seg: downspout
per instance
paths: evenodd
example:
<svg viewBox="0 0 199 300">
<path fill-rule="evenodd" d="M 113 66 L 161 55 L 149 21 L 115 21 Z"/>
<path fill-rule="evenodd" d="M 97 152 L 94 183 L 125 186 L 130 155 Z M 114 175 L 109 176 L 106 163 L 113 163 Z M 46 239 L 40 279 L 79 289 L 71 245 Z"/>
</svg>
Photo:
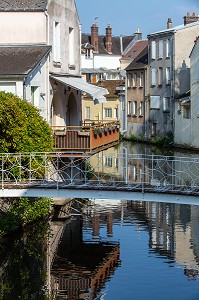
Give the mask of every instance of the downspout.
<svg viewBox="0 0 199 300">
<path fill-rule="evenodd" d="M 123 133 L 126 133 L 126 135 L 128 131 L 127 124 L 127 102 L 128 104 L 127 100 L 128 102 L 127 95 L 127 85 L 128 77 L 127 79 L 127 74 L 125 71 L 125 93 L 124 98 L 125 96 L 124 101 L 124 126 Z"/>
<path fill-rule="evenodd" d="M 46 119 L 48 123 L 50 122 L 49 111 L 50 104 L 49 106 L 50 98 L 50 84 L 49 79 L 50 81 L 49 74 L 49 55 L 46 61 L 46 74 L 45 78 L 46 82 L 46 93 L 47 91 L 46 96 Z M 44 13 L 46 17 L 46 45 L 49 45 L 49 16 L 47 11 L 44 12 Z"/>
<path fill-rule="evenodd" d="M 79 54 L 79 64 L 80 76 L 82 79 L 82 66 L 81 53 L 82 37 L 81 39 L 82 31 L 82 27 L 80 23 L 79 24 L 79 37 L 80 45 L 79 49 L 80 47 Z M 83 114 L 82 116 L 83 104 L 83 99 L 81 91 L 79 89 L 78 96 L 79 97 L 81 98 L 79 99 L 80 105 L 80 121 L 79 119 L 80 126 L 82 126 Z M 80 97 L 79 95 L 80 93 Z"/>
<path fill-rule="evenodd" d="M 147 112 L 146 105 L 146 99 L 147 101 L 146 96 L 146 83 L 147 85 L 146 80 L 146 69 L 144 69 L 143 75 L 144 79 L 143 77 L 144 85 L 143 92 L 144 108 L 144 135 L 145 139 L 147 137 L 146 122 L 146 110 Z"/>
<path fill-rule="evenodd" d="M 26 83 L 25 85 L 26 81 L 26 76 L 23 80 L 23 99 L 26 100 Z"/>
<path fill-rule="evenodd" d="M 171 81 L 171 98 L 172 120 L 172 126 L 171 126 L 173 134 L 175 134 L 175 102 L 174 97 L 175 81 L 175 35 L 173 35 L 172 37 L 172 41 L 171 48 L 172 46 L 171 63 L 172 76 Z"/>
</svg>

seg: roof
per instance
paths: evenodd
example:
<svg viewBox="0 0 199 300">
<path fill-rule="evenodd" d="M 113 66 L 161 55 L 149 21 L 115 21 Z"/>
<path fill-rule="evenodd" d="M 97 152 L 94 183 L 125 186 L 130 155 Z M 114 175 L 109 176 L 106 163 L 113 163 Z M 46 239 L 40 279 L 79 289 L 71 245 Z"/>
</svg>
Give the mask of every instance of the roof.
<svg viewBox="0 0 199 300">
<path fill-rule="evenodd" d="M 145 68 L 148 64 L 148 45 L 145 46 L 145 47 L 136 58 L 137 59 L 135 59 L 129 64 L 125 70 L 129 71 L 132 70 L 141 69 Z"/>
<path fill-rule="evenodd" d="M 108 90 L 109 94 L 105 97 L 111 97 L 119 95 L 118 94 L 118 90 L 117 92 L 116 87 L 120 86 L 121 85 L 125 85 L 125 81 L 123 80 L 102 80 L 104 81 L 100 81 L 94 84 L 95 85 L 100 86 L 98 87 L 102 87 Z"/>
<path fill-rule="evenodd" d="M 119 75 L 120 71 L 121 70 L 115 69 L 110 69 L 103 67 L 99 68 L 82 68 L 82 73 L 85 74 L 92 74 L 101 73 L 99 74 L 104 73 L 118 73 Z"/>
<path fill-rule="evenodd" d="M 0 47 L 0 76 L 24 76 L 24 77 L 28 75 L 38 64 L 43 58 L 45 56 L 50 52 L 51 48 L 51 46 L 44 46 L 37 45 L 33 46 L 4 46 Z"/>
<path fill-rule="evenodd" d="M 128 36 L 112 36 L 112 55 L 116 55 L 121 56 L 122 54 L 122 48 L 124 52 L 130 44 L 135 42 L 137 40 L 137 36 L 135 33 L 134 35 Z M 104 35 L 99 35 L 98 38 L 98 42 L 99 54 L 108 54 L 105 44 L 106 40 L 106 36 Z M 90 44 L 91 44 L 91 34 L 82 33 L 82 49 L 87 43 Z"/>
<path fill-rule="evenodd" d="M 148 45 L 148 40 L 139 40 L 137 41 L 136 41 L 128 51 L 123 55 L 122 59 L 129 59 L 134 60 Z"/>
<path fill-rule="evenodd" d="M 47 7 L 48 1 L 49 0 L 0 0 L 0 11 L 35 11 L 33 10 L 41 11 L 45 11 Z"/>
<path fill-rule="evenodd" d="M 193 22 L 189 24 L 185 25 L 182 25 L 184 24 L 178 26 L 167 29 L 153 33 L 152 33 L 147 36 L 148 38 L 153 36 L 161 34 L 174 33 L 177 31 L 191 27 L 198 25 L 199 25 L 199 21 L 197 22 Z"/>
</svg>

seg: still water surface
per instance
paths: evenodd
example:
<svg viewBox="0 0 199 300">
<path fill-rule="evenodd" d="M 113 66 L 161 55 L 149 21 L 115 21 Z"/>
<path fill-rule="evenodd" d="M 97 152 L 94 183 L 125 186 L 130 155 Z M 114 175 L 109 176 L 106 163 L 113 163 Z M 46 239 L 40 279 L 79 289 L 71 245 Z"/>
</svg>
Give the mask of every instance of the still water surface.
<svg viewBox="0 0 199 300">
<path fill-rule="evenodd" d="M 71 217 L 54 220 L 48 223 L 41 222 L 10 238 L 2 239 L 0 243 L 0 300 L 15 300 L 19 299 L 26 300 L 68 299 L 143 300 L 147 299 L 152 300 L 170 299 L 175 300 L 199 300 L 199 206 L 194 206 L 153 202 L 104 200 L 90 199 L 84 207 L 76 201 L 71 209 Z M 142 150 L 126 145 L 121 146 L 129 151 L 140 151 Z M 151 149 L 144 147 L 144 151 L 150 154 Z M 178 151 L 177 155 L 181 155 Z"/>
</svg>

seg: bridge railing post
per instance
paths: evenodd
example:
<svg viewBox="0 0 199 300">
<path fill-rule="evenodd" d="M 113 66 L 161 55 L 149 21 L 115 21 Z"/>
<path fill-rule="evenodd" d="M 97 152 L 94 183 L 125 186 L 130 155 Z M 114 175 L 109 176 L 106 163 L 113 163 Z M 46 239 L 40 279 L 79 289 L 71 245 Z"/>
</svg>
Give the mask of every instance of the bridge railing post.
<svg viewBox="0 0 199 300">
<path fill-rule="evenodd" d="M 144 194 L 144 188 L 145 174 L 145 157 L 142 157 L 142 173 L 141 177 L 142 183 L 142 194 Z"/>
<path fill-rule="evenodd" d="M 59 188 L 59 155 L 57 155 L 56 168 L 56 187 L 58 191 Z"/>
</svg>

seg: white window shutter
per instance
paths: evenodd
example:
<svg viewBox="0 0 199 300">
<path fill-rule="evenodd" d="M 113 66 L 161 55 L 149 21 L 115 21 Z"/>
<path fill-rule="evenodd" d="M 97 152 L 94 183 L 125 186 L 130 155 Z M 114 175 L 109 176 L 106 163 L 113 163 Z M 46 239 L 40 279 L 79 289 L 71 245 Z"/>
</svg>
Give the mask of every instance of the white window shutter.
<svg viewBox="0 0 199 300">
<path fill-rule="evenodd" d="M 159 53 L 158 54 L 159 58 L 163 58 L 163 40 L 160 40 L 159 43 Z"/>
<path fill-rule="evenodd" d="M 160 109 L 160 96 L 150 96 L 150 109 Z"/>
<path fill-rule="evenodd" d="M 154 86 L 156 85 L 156 69 L 151 69 L 151 85 Z"/>
<path fill-rule="evenodd" d="M 153 41 L 151 43 L 151 59 L 156 59 L 156 43 L 157 42 Z"/>
</svg>

